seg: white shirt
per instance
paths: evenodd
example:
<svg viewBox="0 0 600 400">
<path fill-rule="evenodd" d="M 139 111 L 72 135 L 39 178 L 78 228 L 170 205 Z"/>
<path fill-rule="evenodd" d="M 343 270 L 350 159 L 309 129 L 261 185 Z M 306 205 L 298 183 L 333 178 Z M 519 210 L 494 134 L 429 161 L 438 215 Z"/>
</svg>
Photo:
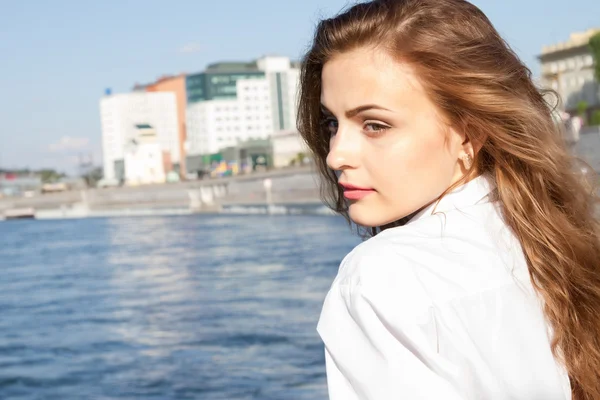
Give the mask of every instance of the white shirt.
<svg viewBox="0 0 600 400">
<path fill-rule="evenodd" d="M 330 400 L 439 399 L 449 400 L 484 399 L 562 400 L 571 398 L 569 379 L 564 369 L 554 360 L 550 347 L 550 331 L 541 309 L 541 300 L 534 292 L 521 246 L 502 219 L 498 205 L 490 200 L 490 194 L 495 188 L 491 179 L 481 176 L 454 190 L 439 202 L 426 208 L 401 227 L 389 229 L 362 243 L 346 256 L 325 300 L 317 330 L 324 342 Z"/>
</svg>

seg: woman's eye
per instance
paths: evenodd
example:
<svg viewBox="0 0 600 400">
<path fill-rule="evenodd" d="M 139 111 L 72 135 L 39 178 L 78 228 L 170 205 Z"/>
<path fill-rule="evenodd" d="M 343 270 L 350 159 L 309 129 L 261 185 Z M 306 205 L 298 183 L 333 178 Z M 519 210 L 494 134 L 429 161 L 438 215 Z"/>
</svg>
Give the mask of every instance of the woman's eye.
<svg viewBox="0 0 600 400">
<path fill-rule="evenodd" d="M 375 123 L 371 122 L 372 123 L 367 123 L 364 125 L 364 129 L 366 133 L 371 134 L 377 134 L 382 133 L 391 127 L 379 123 Z"/>
<path fill-rule="evenodd" d="M 332 118 L 326 118 L 324 121 L 324 125 L 329 133 L 331 135 L 335 135 L 337 132 L 338 126 L 338 122 L 336 119 Z"/>
</svg>

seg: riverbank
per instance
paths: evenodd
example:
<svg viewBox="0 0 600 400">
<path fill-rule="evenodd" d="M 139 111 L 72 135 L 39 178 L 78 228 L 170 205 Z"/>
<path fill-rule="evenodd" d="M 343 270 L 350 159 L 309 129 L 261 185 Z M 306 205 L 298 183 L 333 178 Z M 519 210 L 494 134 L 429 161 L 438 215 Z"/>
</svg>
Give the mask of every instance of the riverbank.
<svg viewBox="0 0 600 400">
<path fill-rule="evenodd" d="M 0 199 L 0 217 L 13 216 L 23 210 L 33 211 L 32 217 L 36 219 L 58 219 L 158 215 L 180 215 L 200 213 L 207 214 L 231 213 L 266 214 L 324 214 L 324 207 L 321 202 L 315 174 L 310 168 L 298 168 L 273 171 L 245 176 L 171 184 L 103 189 L 92 189 L 40 195 L 26 198 L 10 198 Z"/>
<path fill-rule="evenodd" d="M 6 221 L 22 219 L 49 220 L 75 219 L 92 218 L 106 218 L 156 216 L 170 216 L 204 214 L 235 214 L 258 215 L 333 215 L 334 213 L 320 202 L 306 202 L 306 203 L 258 204 L 226 204 L 200 210 L 195 210 L 188 208 L 139 208 L 123 209 L 101 210 L 91 210 L 80 207 L 57 209 L 49 209 L 32 212 L 21 218 L 8 217 L 0 216 L 0 221 Z"/>
</svg>

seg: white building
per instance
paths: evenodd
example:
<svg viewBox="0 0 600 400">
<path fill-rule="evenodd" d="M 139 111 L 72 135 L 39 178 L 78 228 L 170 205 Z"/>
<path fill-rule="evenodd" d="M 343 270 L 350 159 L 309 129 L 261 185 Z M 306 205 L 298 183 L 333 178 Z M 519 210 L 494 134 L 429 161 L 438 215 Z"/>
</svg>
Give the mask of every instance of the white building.
<svg viewBox="0 0 600 400">
<path fill-rule="evenodd" d="M 265 139 L 271 137 L 277 131 L 294 129 L 296 124 L 296 111 L 299 71 L 286 57 L 264 57 L 252 63 L 224 63 L 211 65 L 205 72 L 188 77 L 187 86 L 188 90 L 187 125 L 188 155 L 204 155 L 216 153 L 222 149 L 250 139 Z"/>
<path fill-rule="evenodd" d="M 570 112 L 574 111 L 580 101 L 586 101 L 590 107 L 600 106 L 600 86 L 594 79 L 594 61 L 588 45 L 590 38 L 595 34 L 600 33 L 600 29 L 591 29 L 587 31 L 571 34 L 568 41 L 544 47 L 540 56 L 538 57 L 541 63 L 542 81 L 542 86 L 555 90 L 561 98 L 561 108 Z"/>
<path fill-rule="evenodd" d="M 306 158 L 309 154 L 308 147 L 300 135 L 296 130 L 290 130 L 288 131 L 279 131 L 274 134 L 271 139 L 273 154 L 273 166 L 277 168 L 286 167 L 292 165 L 296 165 L 305 161 L 299 159 L 299 154 L 304 154 Z"/>
<path fill-rule="evenodd" d="M 188 105 L 187 112 L 187 129 L 189 148 L 187 153 L 193 155 L 200 154 L 210 154 L 218 152 L 222 148 L 228 147 L 249 139 L 267 138 L 273 131 L 268 82 L 264 79 L 241 79 L 236 82 L 237 99 L 220 99 L 196 102 Z"/>
<path fill-rule="evenodd" d="M 172 162 L 176 164 L 180 160 L 177 117 L 176 98 L 174 93 L 168 92 L 140 92 L 127 93 L 104 96 L 100 101 L 100 108 L 102 132 L 104 179 L 113 180 L 117 178 L 115 171 L 115 162 L 124 160 L 126 144 L 136 137 L 138 133 L 136 125 L 146 124 L 150 125 L 155 129 L 157 141 L 161 149 L 169 154 Z"/>
<path fill-rule="evenodd" d="M 264 57 L 256 61 L 259 70 L 264 71 L 267 79 L 269 83 L 271 99 L 271 107 L 273 119 L 273 132 L 296 129 L 297 98 L 299 85 L 300 71 L 297 65 L 293 65 L 288 57 Z"/>
<path fill-rule="evenodd" d="M 125 147 L 124 161 L 125 183 L 131 186 L 149 184 L 164 183 L 166 178 L 164 167 L 163 152 L 153 127 L 147 124 L 141 124 L 136 126 L 137 134 Z"/>
</svg>

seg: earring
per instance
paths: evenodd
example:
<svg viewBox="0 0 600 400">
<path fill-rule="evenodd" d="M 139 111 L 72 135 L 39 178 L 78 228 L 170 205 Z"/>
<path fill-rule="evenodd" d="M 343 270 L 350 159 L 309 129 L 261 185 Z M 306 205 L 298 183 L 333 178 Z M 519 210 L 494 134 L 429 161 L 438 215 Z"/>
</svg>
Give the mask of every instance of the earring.
<svg viewBox="0 0 600 400">
<path fill-rule="evenodd" d="M 467 153 L 461 157 L 461 158 L 463 162 L 465 169 L 469 170 L 472 166 L 473 162 L 473 159 L 471 155 Z"/>
</svg>

